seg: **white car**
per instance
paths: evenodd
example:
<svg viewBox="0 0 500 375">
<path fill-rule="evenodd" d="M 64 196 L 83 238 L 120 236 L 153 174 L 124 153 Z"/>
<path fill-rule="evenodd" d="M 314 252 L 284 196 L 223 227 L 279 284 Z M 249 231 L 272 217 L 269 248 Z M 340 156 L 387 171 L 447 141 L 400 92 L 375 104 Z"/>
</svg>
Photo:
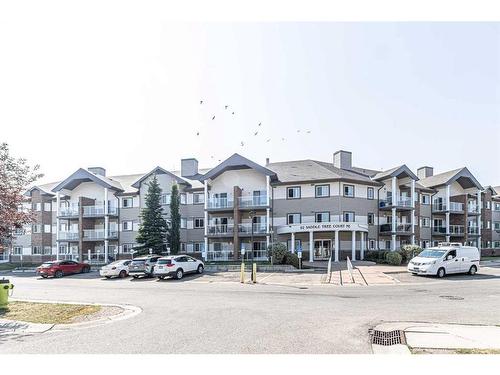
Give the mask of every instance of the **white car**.
<svg viewBox="0 0 500 375">
<path fill-rule="evenodd" d="M 177 255 L 173 256 L 162 257 L 158 260 L 154 269 L 154 276 L 160 278 L 158 279 L 163 279 L 167 277 L 175 277 L 176 279 L 180 279 L 186 274 L 191 273 L 195 273 L 202 274 L 204 270 L 204 263 L 199 260 L 187 255 Z"/>
<path fill-rule="evenodd" d="M 118 260 L 102 267 L 101 267 L 99 272 L 102 277 L 106 277 L 108 279 L 112 277 L 116 277 L 123 278 L 128 276 L 129 270 L 129 265 L 131 262 L 131 260 Z"/>
<path fill-rule="evenodd" d="M 410 260 L 407 269 L 410 273 L 421 275 L 435 275 L 441 278 L 447 274 L 466 273 L 473 275 L 479 270 L 479 266 L 480 256 L 479 251 L 476 247 L 468 246 L 464 246 L 459 243 L 442 243 L 437 247 L 433 247 L 425 249 L 416 257 Z"/>
</svg>

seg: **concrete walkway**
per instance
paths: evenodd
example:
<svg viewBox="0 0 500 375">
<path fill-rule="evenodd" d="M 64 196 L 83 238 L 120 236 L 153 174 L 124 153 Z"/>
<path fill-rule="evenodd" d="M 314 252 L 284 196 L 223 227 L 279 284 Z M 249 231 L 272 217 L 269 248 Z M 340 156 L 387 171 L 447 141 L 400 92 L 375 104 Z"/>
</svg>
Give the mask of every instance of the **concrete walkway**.
<svg viewBox="0 0 500 375">
<path fill-rule="evenodd" d="M 406 322 L 392 322 L 379 325 L 374 330 L 386 331 L 403 330 L 405 334 L 407 346 L 411 348 L 426 349 L 500 349 L 500 326 L 471 325 Z M 396 354 L 405 352 L 401 345 L 397 345 L 381 347 L 378 345 L 373 345 L 373 349 L 374 353 L 387 353 Z"/>
</svg>

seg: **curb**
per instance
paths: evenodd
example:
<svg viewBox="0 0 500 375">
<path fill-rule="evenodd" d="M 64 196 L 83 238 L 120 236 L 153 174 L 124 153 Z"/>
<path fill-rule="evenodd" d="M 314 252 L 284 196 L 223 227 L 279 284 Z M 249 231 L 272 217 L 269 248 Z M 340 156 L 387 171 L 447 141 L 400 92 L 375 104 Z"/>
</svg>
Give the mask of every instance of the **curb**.
<svg viewBox="0 0 500 375">
<path fill-rule="evenodd" d="M 114 307 L 118 307 L 123 310 L 121 313 L 114 315 L 86 322 L 61 324 L 50 324 L 34 323 L 19 321 L 0 319 L 0 323 L 7 323 L 26 326 L 25 330 L 17 330 L 14 326 L 14 333 L 43 333 L 49 331 L 61 331 L 77 329 L 83 329 L 90 328 L 131 318 L 141 313 L 142 309 L 136 306 L 120 304 L 100 303 L 75 302 L 71 301 L 36 300 L 18 299 L 13 297 L 12 301 L 43 303 L 73 304 L 80 305 L 94 305 Z"/>
</svg>

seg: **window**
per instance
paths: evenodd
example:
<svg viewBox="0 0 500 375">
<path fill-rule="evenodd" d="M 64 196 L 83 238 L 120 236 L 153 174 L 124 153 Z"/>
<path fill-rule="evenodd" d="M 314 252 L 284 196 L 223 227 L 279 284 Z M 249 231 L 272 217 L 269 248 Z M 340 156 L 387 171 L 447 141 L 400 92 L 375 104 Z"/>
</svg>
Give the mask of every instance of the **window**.
<svg viewBox="0 0 500 375">
<path fill-rule="evenodd" d="M 367 218 L 367 223 L 370 225 L 374 225 L 374 214 L 372 213 L 368 213 Z"/>
<path fill-rule="evenodd" d="M 187 227 L 187 219 L 185 218 L 181 218 L 180 224 L 180 228 L 182 229 L 186 229 Z"/>
<path fill-rule="evenodd" d="M 39 224 L 34 224 L 32 228 L 33 233 L 41 233 L 41 225 Z"/>
<path fill-rule="evenodd" d="M 180 196 L 180 204 L 186 204 L 186 194 L 184 193 L 182 193 L 178 196 Z"/>
<path fill-rule="evenodd" d="M 290 213 L 292 214 L 287 214 L 287 224 L 300 224 L 301 222 L 301 214 L 299 213 Z"/>
<path fill-rule="evenodd" d="M 288 187 L 287 190 L 287 199 L 300 199 L 301 197 L 301 188 L 299 187 Z"/>
<path fill-rule="evenodd" d="M 194 218 L 194 228 L 204 228 L 204 218 Z"/>
<path fill-rule="evenodd" d="M 295 242 L 295 252 L 299 252 L 297 251 L 302 250 L 301 240 L 300 239 L 296 239 Z M 291 244 L 291 240 L 287 240 L 287 247 L 288 251 L 291 251 L 292 249 Z"/>
<path fill-rule="evenodd" d="M 367 199 L 372 200 L 374 199 L 374 188 L 372 187 L 368 187 L 367 190 Z"/>
<path fill-rule="evenodd" d="M 164 205 L 169 205 L 170 203 L 170 194 L 163 193 L 165 194 L 161 194 L 160 199 L 161 204 Z"/>
<path fill-rule="evenodd" d="M 391 248 L 391 241 L 387 240 L 385 242 L 385 248 L 386 250 L 390 250 Z"/>
<path fill-rule="evenodd" d="M 497 232 L 498 231 L 500 230 L 500 222 L 494 222 L 494 228 Z"/>
<path fill-rule="evenodd" d="M 42 210 L 42 206 L 41 203 L 36 203 L 33 205 L 33 209 L 36 211 L 40 211 Z"/>
<path fill-rule="evenodd" d="M 122 207 L 125 208 L 132 208 L 133 206 L 133 199 L 132 197 L 128 197 L 126 198 L 122 198 Z"/>
<path fill-rule="evenodd" d="M 348 211 L 344 211 L 343 216 L 343 221 L 346 222 L 354 222 L 355 220 L 355 213 L 353 212 Z"/>
<path fill-rule="evenodd" d="M 49 202 L 45 202 L 44 205 L 44 211 L 49 212 L 51 211 L 51 203 Z"/>
<path fill-rule="evenodd" d="M 494 244 L 494 248 L 500 248 L 500 241 L 495 241 Z"/>
<path fill-rule="evenodd" d="M 186 245 L 185 243 L 181 243 L 181 252 L 185 252 L 186 250 Z M 183 262 L 187 262 L 187 260 L 188 262 L 187 257 L 182 257 L 184 258 Z"/>
<path fill-rule="evenodd" d="M 122 224 L 122 231 L 132 231 L 133 229 L 133 221 L 123 221 Z"/>
<path fill-rule="evenodd" d="M 428 217 L 422 217 L 422 227 L 426 227 L 426 228 L 430 227 L 430 218 Z"/>
<path fill-rule="evenodd" d="M 368 246 L 369 250 L 375 250 L 375 243 L 376 243 L 374 239 L 369 239 L 369 241 Z"/>
<path fill-rule="evenodd" d="M 59 254 L 61 254 L 65 255 L 66 254 L 70 254 L 69 250 L 67 245 L 60 245 L 58 249 L 59 249 Z"/>
<path fill-rule="evenodd" d="M 491 205 L 490 201 L 486 201 L 486 209 L 489 209 L 487 210 L 491 209 Z"/>
<path fill-rule="evenodd" d="M 32 254 L 35 255 L 42 255 L 43 250 L 41 246 L 33 246 L 32 249 Z"/>
<path fill-rule="evenodd" d="M 51 233 L 51 225 L 49 224 L 45 224 L 44 227 L 44 233 Z"/>
<path fill-rule="evenodd" d="M 343 195 L 346 197 L 354 197 L 355 195 L 355 190 L 354 185 L 350 185 L 344 184 L 343 187 Z"/>
<path fill-rule="evenodd" d="M 316 198 L 327 197 L 331 196 L 330 195 L 330 185 L 316 185 L 315 188 L 315 194 Z"/>
<path fill-rule="evenodd" d="M 204 193 L 194 193 L 193 196 L 193 204 L 203 204 L 204 202 Z"/>
<path fill-rule="evenodd" d="M 23 249 L 23 247 L 19 246 L 14 246 L 13 249 L 13 255 L 22 255 Z"/>
<path fill-rule="evenodd" d="M 204 242 L 196 242 L 198 243 L 194 243 L 194 252 L 203 252 L 204 250 Z"/>
<path fill-rule="evenodd" d="M 51 246 L 44 246 L 43 250 L 43 254 L 46 255 L 50 255 L 52 253 L 52 249 Z"/>
<path fill-rule="evenodd" d="M 329 222 L 330 220 L 330 213 L 328 212 L 318 212 L 316 213 L 315 214 L 315 222 L 321 223 L 322 222 Z"/>
<path fill-rule="evenodd" d="M 134 244 L 132 243 L 126 243 L 122 245 L 122 252 L 125 253 L 131 253 L 132 249 L 133 251 Z"/>
<path fill-rule="evenodd" d="M 495 203 L 494 206 L 495 211 L 500 211 L 500 203 Z"/>
<path fill-rule="evenodd" d="M 430 203 L 430 195 L 426 194 L 422 194 L 421 196 L 422 198 L 420 199 L 422 199 L 421 203 L 425 205 L 429 205 Z"/>
</svg>

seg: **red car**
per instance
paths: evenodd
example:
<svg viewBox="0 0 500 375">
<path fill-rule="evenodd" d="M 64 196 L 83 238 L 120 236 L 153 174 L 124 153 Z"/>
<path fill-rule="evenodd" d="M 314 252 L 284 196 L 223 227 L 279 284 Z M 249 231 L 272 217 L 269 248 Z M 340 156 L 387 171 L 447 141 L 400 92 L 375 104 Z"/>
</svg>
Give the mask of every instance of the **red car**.
<svg viewBox="0 0 500 375">
<path fill-rule="evenodd" d="M 85 263 L 80 263 L 73 261 L 67 260 L 62 261 L 45 262 L 37 268 L 37 273 L 44 278 L 51 276 L 58 278 L 69 274 L 82 273 L 86 273 L 90 272 L 90 265 Z"/>
</svg>

